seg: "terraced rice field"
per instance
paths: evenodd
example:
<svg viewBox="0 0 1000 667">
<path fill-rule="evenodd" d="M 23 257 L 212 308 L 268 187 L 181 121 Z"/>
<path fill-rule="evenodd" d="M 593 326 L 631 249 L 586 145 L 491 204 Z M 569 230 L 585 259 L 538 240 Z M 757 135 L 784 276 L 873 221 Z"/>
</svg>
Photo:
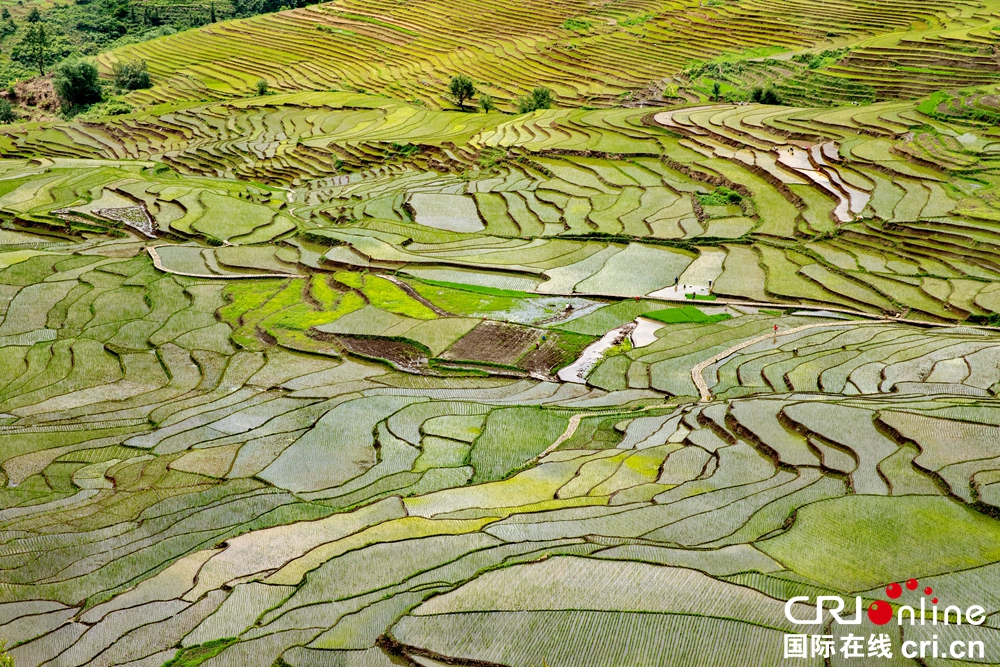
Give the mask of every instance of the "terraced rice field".
<svg viewBox="0 0 1000 667">
<path fill-rule="evenodd" d="M 157 81 L 152 91 L 133 94 L 139 100 L 162 101 L 225 98 L 246 93 L 261 76 L 281 92 L 308 90 L 385 91 L 395 98 L 420 100 L 435 108 L 446 103 L 441 94 L 456 68 L 466 72 L 503 105 L 537 85 L 549 86 L 562 102 L 612 107 L 621 97 L 640 99 L 663 92 L 662 77 L 679 73 L 693 61 L 724 60 L 742 52 L 764 49 L 780 54 L 861 41 L 864 47 L 819 73 L 819 82 L 808 82 L 822 96 L 844 79 L 875 89 L 879 96 L 920 95 L 941 89 L 995 82 L 1000 72 L 990 49 L 996 17 L 991 4 L 964 0 L 960 2 L 829 2 L 819 9 L 791 1 L 704 4 L 690 0 L 649 1 L 597 6 L 576 0 L 539 5 L 523 2 L 489 3 L 475 7 L 446 0 L 425 3 L 418 9 L 394 3 L 340 0 L 270 16 L 227 22 L 153 42 L 125 47 L 98 59 L 106 69 L 120 59 L 144 57 Z M 483 11 L 490 15 L 489 26 L 476 26 Z"/>
<path fill-rule="evenodd" d="M 792 596 L 861 596 L 864 605 L 883 599 L 886 584 L 917 578 L 948 605 L 983 607 L 987 623 L 939 630 L 987 646 L 981 662 L 902 656 L 902 642 L 928 640 L 928 627 L 891 624 L 894 664 L 936 667 L 1000 664 L 997 632 L 1000 493 L 1000 110 L 996 58 L 1000 6 L 990 2 L 742 2 L 369 3 L 340 0 L 188 31 L 98 56 L 104 70 L 122 58 L 145 58 L 156 85 L 127 95 L 140 109 L 128 115 L 0 127 L 0 637 L 18 667 L 436 667 L 567 667 L 840 665 L 839 655 L 785 661 L 782 635 L 808 633 L 783 614 Z M 792 106 L 709 100 L 708 82 L 772 83 Z M 441 95 L 459 70 L 497 99 L 500 112 L 453 111 Z M 513 100 L 540 84 L 553 89 L 556 108 L 512 115 Z M 262 76 L 276 94 L 250 96 Z"/>
</svg>

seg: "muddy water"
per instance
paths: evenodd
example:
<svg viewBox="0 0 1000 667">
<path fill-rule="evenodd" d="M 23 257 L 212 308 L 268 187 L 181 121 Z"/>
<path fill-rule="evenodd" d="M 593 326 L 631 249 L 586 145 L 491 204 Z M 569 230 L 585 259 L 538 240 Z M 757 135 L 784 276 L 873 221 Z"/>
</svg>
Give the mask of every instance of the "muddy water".
<svg viewBox="0 0 1000 667">
<path fill-rule="evenodd" d="M 631 333 L 630 337 L 634 348 L 640 348 L 651 344 L 657 340 L 655 332 L 666 324 L 646 318 L 640 317 L 635 320 L 636 327 Z"/>
<path fill-rule="evenodd" d="M 606 333 L 603 337 L 586 348 L 575 362 L 561 369 L 557 374 L 558 378 L 565 382 L 585 384 L 585 377 L 601 358 L 607 350 L 622 342 L 636 327 L 636 322 L 629 322 Z"/>
</svg>

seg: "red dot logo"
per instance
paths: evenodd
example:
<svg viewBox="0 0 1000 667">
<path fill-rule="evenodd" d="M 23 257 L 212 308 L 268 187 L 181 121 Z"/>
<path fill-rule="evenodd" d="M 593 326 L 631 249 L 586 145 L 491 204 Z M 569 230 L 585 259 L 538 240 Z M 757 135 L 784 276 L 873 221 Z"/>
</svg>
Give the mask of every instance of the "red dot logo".
<svg viewBox="0 0 1000 667">
<path fill-rule="evenodd" d="M 868 607 L 867 612 L 870 621 L 879 626 L 887 624 L 893 618 L 892 607 L 888 602 L 879 600 L 874 602 Z"/>
<path fill-rule="evenodd" d="M 932 594 L 933 589 L 932 588 L 928 586 L 929 587 L 924 588 L 924 594 L 928 595 Z"/>
<path fill-rule="evenodd" d="M 938 598 L 934 597 L 936 598 L 932 598 L 932 602 L 933 604 L 937 604 L 938 602 Z"/>
<path fill-rule="evenodd" d="M 902 593 L 902 589 L 899 583 L 891 583 L 885 588 L 887 596 L 891 599 L 896 599 L 900 597 Z"/>
<path fill-rule="evenodd" d="M 906 581 L 906 588 L 909 590 L 916 590 L 918 586 L 918 583 L 916 579 L 911 578 Z"/>
</svg>

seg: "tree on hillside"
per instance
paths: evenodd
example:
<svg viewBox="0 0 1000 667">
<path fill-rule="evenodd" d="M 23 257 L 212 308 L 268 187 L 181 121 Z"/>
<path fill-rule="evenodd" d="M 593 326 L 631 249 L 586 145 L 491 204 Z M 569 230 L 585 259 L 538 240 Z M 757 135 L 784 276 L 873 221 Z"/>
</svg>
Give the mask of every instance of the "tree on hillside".
<svg viewBox="0 0 1000 667">
<path fill-rule="evenodd" d="M 103 97 L 97 67 L 88 61 L 80 61 L 63 63 L 57 70 L 54 86 L 64 106 L 70 110 L 96 103 L 101 101 Z"/>
<path fill-rule="evenodd" d="M 10 19 L 11 17 L 9 10 L 5 7 L 3 7 L 0 11 L 0 19 L 5 20 L 5 21 Z"/>
<path fill-rule="evenodd" d="M 37 7 L 33 7 L 28 14 L 26 18 L 28 23 L 37 23 L 41 21 L 41 16 L 40 12 Z"/>
<path fill-rule="evenodd" d="M 276 10 L 276 3 L 265 0 L 231 0 L 231 5 L 235 16 L 240 17 L 251 16 L 269 11 L 275 11 L 269 8 L 274 4 Z"/>
<path fill-rule="evenodd" d="M 547 109 L 551 107 L 554 101 L 551 89 L 543 87 L 537 87 L 532 90 L 531 94 L 519 97 L 517 101 L 518 111 L 522 114 L 541 109 Z"/>
<path fill-rule="evenodd" d="M 151 81 L 146 62 L 140 58 L 135 60 L 116 62 L 113 66 L 113 70 L 115 82 L 118 87 L 124 90 L 135 90 L 149 88 L 151 87 Z"/>
<path fill-rule="evenodd" d="M 780 105 L 783 103 L 780 94 L 771 84 L 766 87 L 756 86 L 752 89 L 750 97 L 753 102 L 770 105 Z"/>
<path fill-rule="evenodd" d="M 10 101 L 6 99 L 0 98 L 0 124 L 7 124 L 15 122 L 18 118 L 18 115 L 14 109 L 14 107 Z M 2 667 L 2 661 L 0 661 L 0 667 Z"/>
<path fill-rule="evenodd" d="M 269 83 L 264 79 L 262 78 L 257 81 L 255 85 L 256 91 L 258 96 L 263 96 L 268 94 L 269 90 Z"/>
<path fill-rule="evenodd" d="M 720 98 L 721 94 L 721 84 L 717 81 L 713 83 L 712 90 L 712 96 L 714 101 L 718 102 Z"/>
<path fill-rule="evenodd" d="M 481 93 L 478 98 L 478 102 L 480 110 L 485 113 L 495 110 L 496 106 L 492 96 L 485 93 Z"/>
<path fill-rule="evenodd" d="M 18 28 L 16 24 L 9 17 L 5 18 L 2 17 L 2 13 L 0 13 L 0 40 L 17 32 Z"/>
<path fill-rule="evenodd" d="M 44 76 L 45 72 L 45 66 L 50 59 L 52 54 L 52 42 L 44 23 L 36 22 L 28 25 L 23 36 L 21 44 L 32 62 L 37 66 L 40 76 Z"/>
<path fill-rule="evenodd" d="M 469 100 L 473 99 L 477 92 L 473 82 L 469 77 L 463 74 L 460 74 L 453 77 L 449 84 L 448 95 L 451 100 L 461 108 L 464 108 L 464 103 Z"/>
<path fill-rule="evenodd" d="M 464 109 L 464 105 L 465 101 L 470 100 L 476 95 L 476 90 L 472 80 L 464 74 L 460 74 L 453 77 L 449 83 L 448 94 L 450 99 L 461 108 Z"/>
</svg>

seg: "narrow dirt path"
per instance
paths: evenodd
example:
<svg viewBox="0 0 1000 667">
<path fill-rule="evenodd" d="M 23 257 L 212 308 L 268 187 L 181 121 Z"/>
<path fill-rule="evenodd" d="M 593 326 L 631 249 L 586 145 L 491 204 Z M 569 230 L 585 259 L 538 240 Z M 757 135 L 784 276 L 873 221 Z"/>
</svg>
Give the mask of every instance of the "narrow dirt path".
<svg viewBox="0 0 1000 667">
<path fill-rule="evenodd" d="M 699 391 L 702 402 L 712 401 L 712 394 L 703 376 L 703 371 L 710 366 L 741 350 L 769 339 L 775 339 L 811 329 L 825 327 L 834 327 L 855 326 L 857 322 L 834 323 L 825 322 L 805 325 L 783 331 L 765 334 L 742 342 L 696 364 L 691 371 L 691 378 Z"/>
<path fill-rule="evenodd" d="M 573 436 L 579 425 L 581 419 L 590 413 L 579 413 L 571 416 L 564 432 L 548 447 L 531 461 L 532 465 L 539 460 L 550 454 L 554 451 L 564 442 Z"/>
</svg>

